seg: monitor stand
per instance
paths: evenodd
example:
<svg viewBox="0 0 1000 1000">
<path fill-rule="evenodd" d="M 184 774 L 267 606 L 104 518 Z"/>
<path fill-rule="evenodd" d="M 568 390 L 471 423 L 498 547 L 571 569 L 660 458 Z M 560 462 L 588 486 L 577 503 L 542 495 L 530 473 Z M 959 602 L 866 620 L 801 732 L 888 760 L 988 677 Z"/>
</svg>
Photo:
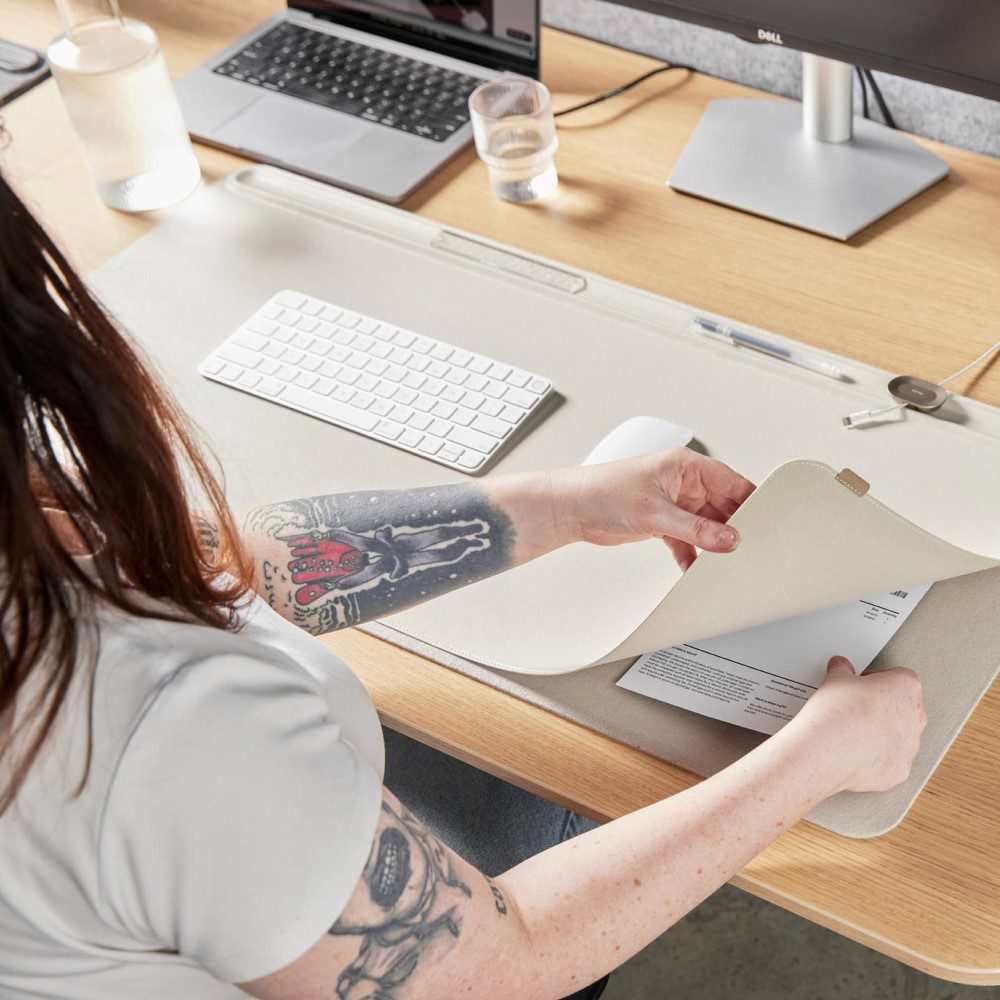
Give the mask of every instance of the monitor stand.
<svg viewBox="0 0 1000 1000">
<path fill-rule="evenodd" d="M 718 99 L 710 102 L 667 182 L 677 190 L 844 241 L 948 175 L 947 164 L 908 137 L 885 126 L 852 116 L 852 66 L 810 54 L 803 54 L 803 104 L 770 99 Z"/>
</svg>

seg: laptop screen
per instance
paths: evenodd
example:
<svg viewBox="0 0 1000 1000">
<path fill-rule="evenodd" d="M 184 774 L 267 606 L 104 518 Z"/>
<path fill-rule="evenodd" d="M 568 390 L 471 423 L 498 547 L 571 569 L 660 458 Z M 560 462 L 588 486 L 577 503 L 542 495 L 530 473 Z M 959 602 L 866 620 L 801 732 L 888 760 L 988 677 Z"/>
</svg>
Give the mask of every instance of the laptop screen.
<svg viewBox="0 0 1000 1000">
<path fill-rule="evenodd" d="M 538 63 L 539 0 L 290 0 L 289 7 L 345 24 L 495 68 L 505 68 L 536 75 Z"/>
</svg>

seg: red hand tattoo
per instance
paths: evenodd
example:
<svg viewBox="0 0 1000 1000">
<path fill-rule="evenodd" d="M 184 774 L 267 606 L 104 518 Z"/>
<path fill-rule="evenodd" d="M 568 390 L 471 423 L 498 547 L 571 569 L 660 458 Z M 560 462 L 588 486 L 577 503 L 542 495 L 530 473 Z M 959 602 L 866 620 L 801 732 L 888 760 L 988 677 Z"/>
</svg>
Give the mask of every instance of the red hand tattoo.
<svg viewBox="0 0 1000 1000">
<path fill-rule="evenodd" d="M 365 556 L 356 547 L 318 533 L 309 533 L 287 539 L 292 557 L 287 566 L 293 582 L 302 585 L 296 592 L 296 602 L 304 605 L 315 601 L 334 589 L 336 580 L 356 573 L 365 565 Z"/>
</svg>

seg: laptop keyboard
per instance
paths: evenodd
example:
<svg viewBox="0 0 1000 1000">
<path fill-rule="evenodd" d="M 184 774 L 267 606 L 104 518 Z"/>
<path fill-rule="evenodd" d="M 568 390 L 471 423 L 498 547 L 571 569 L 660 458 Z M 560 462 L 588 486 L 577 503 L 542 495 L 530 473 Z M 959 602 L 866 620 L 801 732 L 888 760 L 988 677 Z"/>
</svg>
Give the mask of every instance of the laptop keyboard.
<svg viewBox="0 0 1000 1000">
<path fill-rule="evenodd" d="M 292 96 L 434 141 L 443 141 L 469 121 L 468 96 L 483 80 L 286 21 L 259 37 L 214 70 L 221 75 Z"/>
</svg>

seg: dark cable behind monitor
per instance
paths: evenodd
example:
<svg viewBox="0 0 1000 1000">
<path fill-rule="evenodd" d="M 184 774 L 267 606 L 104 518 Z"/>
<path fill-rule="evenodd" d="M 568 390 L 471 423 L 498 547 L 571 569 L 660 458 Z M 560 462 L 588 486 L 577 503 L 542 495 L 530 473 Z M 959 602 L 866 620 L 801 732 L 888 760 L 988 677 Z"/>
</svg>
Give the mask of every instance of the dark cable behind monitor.
<svg viewBox="0 0 1000 1000">
<path fill-rule="evenodd" d="M 628 91 L 648 79 L 662 73 L 675 70 L 695 71 L 693 67 L 682 64 L 667 63 L 648 72 L 614 89 L 580 103 L 554 112 L 554 117 L 558 118 L 584 109 L 605 101 Z"/>
<path fill-rule="evenodd" d="M 675 70 L 696 71 L 694 67 L 684 64 L 666 63 L 616 88 L 577 104 L 555 111 L 553 115 L 557 119 L 603 102 L 627 92 L 648 79 L 662 73 Z M 870 70 L 856 67 L 856 71 L 861 85 L 862 99 L 862 111 L 865 118 L 870 118 L 868 96 L 869 86 L 886 124 L 893 129 L 898 127 Z"/>
</svg>

